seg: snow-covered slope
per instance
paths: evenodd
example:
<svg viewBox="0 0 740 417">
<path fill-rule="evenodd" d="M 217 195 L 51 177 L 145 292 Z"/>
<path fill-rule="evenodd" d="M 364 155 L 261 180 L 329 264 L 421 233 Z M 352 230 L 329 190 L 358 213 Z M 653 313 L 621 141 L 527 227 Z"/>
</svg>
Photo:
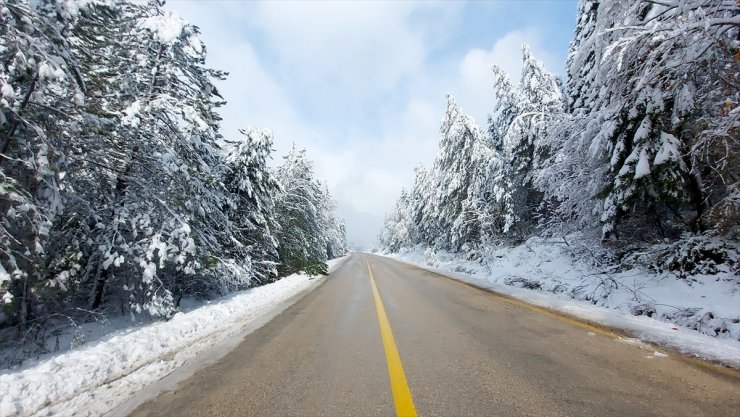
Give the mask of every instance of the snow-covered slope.
<svg viewBox="0 0 740 417">
<path fill-rule="evenodd" d="M 273 283 L 241 292 L 185 313 L 178 313 L 172 319 L 133 329 L 118 331 L 98 341 L 38 362 L 29 362 L 22 369 L 0 373 L 0 416 L 52 415 L 101 415 L 125 401 L 137 391 L 164 377 L 202 352 L 218 347 L 232 337 L 244 334 L 244 329 L 261 317 L 278 309 L 295 296 L 311 288 L 322 280 L 296 274 Z M 330 270 L 337 267 L 347 257 L 329 261 Z"/>
<path fill-rule="evenodd" d="M 740 368 L 740 280 L 727 274 L 694 276 L 692 280 L 680 279 L 670 274 L 657 275 L 638 268 L 612 273 L 607 267 L 595 267 L 573 255 L 564 244 L 533 238 L 518 247 L 495 249 L 484 255 L 485 262 L 463 259 L 462 255 L 429 249 L 419 246 L 388 255 L 472 284 L 521 299 L 533 304 L 553 309 L 612 327 L 623 329 L 641 340 L 673 348 L 680 352 Z"/>
</svg>

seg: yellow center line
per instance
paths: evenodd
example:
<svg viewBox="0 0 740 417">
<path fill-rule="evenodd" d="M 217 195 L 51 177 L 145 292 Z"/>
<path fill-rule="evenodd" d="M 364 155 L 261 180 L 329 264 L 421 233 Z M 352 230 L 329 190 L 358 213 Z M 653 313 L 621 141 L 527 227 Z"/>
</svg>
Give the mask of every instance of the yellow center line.
<svg viewBox="0 0 740 417">
<path fill-rule="evenodd" d="M 408 384 L 405 375 L 389 322 L 377 288 L 371 268 L 368 262 L 366 262 L 375 303 L 377 316 L 388 368 L 390 383 L 396 410 L 397 417 L 417 417 L 416 411 Z"/>
</svg>

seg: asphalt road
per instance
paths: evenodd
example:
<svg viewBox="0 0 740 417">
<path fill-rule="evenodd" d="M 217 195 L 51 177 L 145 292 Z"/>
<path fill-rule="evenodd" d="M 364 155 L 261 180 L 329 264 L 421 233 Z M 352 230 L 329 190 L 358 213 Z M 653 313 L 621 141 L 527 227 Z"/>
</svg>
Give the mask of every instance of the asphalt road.
<svg viewBox="0 0 740 417">
<path fill-rule="evenodd" d="M 259 329 L 248 335 L 240 345 L 213 365 L 202 369 L 175 389 L 137 407 L 132 416 L 391 416 L 396 415 L 453 416 L 740 416 L 740 377 L 733 371 L 717 372 L 711 367 L 670 353 L 667 357 L 654 357 L 654 347 L 622 343 L 615 335 L 520 303 L 390 259 L 364 254 L 353 254 L 327 281 Z M 388 329 L 384 329 L 381 315 L 387 316 Z M 373 292 L 373 282 L 377 288 L 378 302 Z"/>
</svg>

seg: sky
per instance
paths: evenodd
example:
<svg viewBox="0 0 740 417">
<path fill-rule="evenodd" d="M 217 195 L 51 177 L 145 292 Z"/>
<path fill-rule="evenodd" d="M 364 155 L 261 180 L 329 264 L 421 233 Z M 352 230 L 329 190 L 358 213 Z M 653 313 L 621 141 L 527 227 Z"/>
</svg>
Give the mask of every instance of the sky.
<svg viewBox="0 0 740 417">
<path fill-rule="evenodd" d="M 391 211 L 402 188 L 412 186 L 414 165 L 423 164 L 429 168 L 435 158 L 447 93 L 453 95 L 462 109 L 484 129 L 494 104 L 490 67 L 496 63 L 518 81 L 521 69 L 521 44 L 525 42 L 550 71 L 562 75 L 576 16 L 577 0 L 461 1 L 414 2 L 410 1 L 335 1 L 319 2 L 297 1 L 266 1 L 173 0 L 166 6 L 200 28 L 207 52 L 207 66 L 230 73 L 217 87 L 228 104 L 221 109 L 223 136 L 234 139 L 239 129 L 254 126 L 274 132 L 274 164 L 278 164 L 293 145 L 307 150 L 308 157 L 314 161 L 316 177 L 326 182 L 346 223 L 349 244 L 363 248 L 372 247 L 387 212 Z"/>
</svg>

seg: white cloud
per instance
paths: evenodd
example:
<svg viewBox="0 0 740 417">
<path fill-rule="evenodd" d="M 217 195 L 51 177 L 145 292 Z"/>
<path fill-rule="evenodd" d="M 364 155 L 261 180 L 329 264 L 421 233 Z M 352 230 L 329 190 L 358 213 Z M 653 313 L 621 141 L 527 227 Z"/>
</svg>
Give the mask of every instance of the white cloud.
<svg viewBox="0 0 740 417">
<path fill-rule="evenodd" d="M 392 208 L 402 187 L 409 187 L 413 178 L 412 167 L 420 163 L 429 164 L 436 153 L 438 134 L 437 135 L 443 102 L 441 98 L 439 105 L 434 106 L 422 101 L 410 101 L 404 110 L 395 118 L 384 120 L 380 135 L 365 134 L 350 138 L 340 147 L 325 149 L 319 152 L 315 148 L 312 153 L 317 162 L 317 173 L 327 179 L 331 191 L 339 203 L 340 213 L 346 218 L 348 225 L 348 237 L 353 241 L 366 244 L 371 243 L 379 230 L 385 213 Z"/>
<path fill-rule="evenodd" d="M 500 38 L 488 49 L 471 49 L 465 54 L 431 58 L 435 47 L 444 44 L 460 22 L 461 3 L 359 2 L 276 2 L 252 3 L 230 2 L 177 2 L 169 5 L 202 29 L 202 37 L 207 46 L 209 66 L 230 72 L 229 78 L 218 87 L 228 104 L 222 111 L 225 136 L 233 136 L 238 128 L 254 125 L 274 130 L 277 163 L 293 143 L 308 149 L 308 154 L 315 162 L 317 176 L 326 180 L 347 223 L 349 240 L 371 245 L 385 215 L 392 208 L 401 188 L 410 186 L 413 179 L 413 167 L 419 163 L 430 165 L 436 152 L 446 91 L 455 95 L 462 107 L 485 128 L 485 117 L 492 107 L 490 68 L 494 62 L 517 76 L 521 68 L 521 42 L 529 43 L 535 54 L 547 64 L 555 62 L 554 58 L 540 47 L 542 36 L 535 30 L 514 31 Z M 440 68 L 452 68 L 449 74 L 440 73 Z"/>
<path fill-rule="evenodd" d="M 339 88 L 346 93 L 347 98 L 359 99 L 396 86 L 403 76 L 415 73 L 422 65 L 426 50 L 422 33 L 411 28 L 407 23 L 415 4 L 400 2 L 264 2 L 259 4 L 256 21 L 263 32 L 279 63 L 281 72 L 310 88 L 324 87 Z"/>
</svg>

